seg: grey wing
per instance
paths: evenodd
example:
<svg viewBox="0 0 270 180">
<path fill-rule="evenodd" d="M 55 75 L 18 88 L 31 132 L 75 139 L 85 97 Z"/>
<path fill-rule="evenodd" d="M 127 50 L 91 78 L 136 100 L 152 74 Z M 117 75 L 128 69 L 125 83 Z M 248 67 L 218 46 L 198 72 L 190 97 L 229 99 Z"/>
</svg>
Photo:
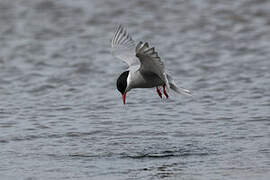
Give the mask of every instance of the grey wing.
<svg viewBox="0 0 270 180">
<path fill-rule="evenodd" d="M 130 69 L 131 67 L 132 66 L 138 66 L 140 63 L 138 59 L 135 55 L 135 42 L 132 38 L 128 33 L 125 27 L 121 25 L 119 25 L 116 29 L 111 41 L 111 51 L 113 56 L 127 63 Z"/>
<path fill-rule="evenodd" d="M 141 65 L 139 69 L 142 73 L 145 73 L 150 72 L 154 73 L 160 77 L 166 85 L 168 89 L 170 88 L 169 83 L 166 72 L 165 71 L 165 66 L 155 49 L 154 47 L 150 48 L 147 42 L 146 43 L 140 42 L 139 42 L 136 47 L 136 56 L 139 58 Z"/>
</svg>

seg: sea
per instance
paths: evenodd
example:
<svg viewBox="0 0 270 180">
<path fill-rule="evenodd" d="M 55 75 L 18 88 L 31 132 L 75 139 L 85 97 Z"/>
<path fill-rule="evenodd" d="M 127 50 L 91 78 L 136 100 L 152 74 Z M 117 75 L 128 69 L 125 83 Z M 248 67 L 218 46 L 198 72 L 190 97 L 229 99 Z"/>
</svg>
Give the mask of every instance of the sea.
<svg viewBox="0 0 270 180">
<path fill-rule="evenodd" d="M 270 180 L 270 0 L 172 0 L 168 1 L 158 0 L 23 0 L 0 0 L 0 180 L 65 180 L 69 179 L 88 180 Z M 118 24 L 124 25 L 134 40 L 147 42 L 156 49 L 165 65 L 166 70 L 174 79 L 178 86 L 188 89 L 192 92 L 192 96 L 177 95 L 169 91 L 170 97 L 160 99 L 155 89 L 134 89 L 127 93 L 126 105 L 123 105 L 121 94 L 117 91 L 116 82 L 119 75 L 127 69 L 127 65 L 111 55 L 110 40 Z"/>
</svg>

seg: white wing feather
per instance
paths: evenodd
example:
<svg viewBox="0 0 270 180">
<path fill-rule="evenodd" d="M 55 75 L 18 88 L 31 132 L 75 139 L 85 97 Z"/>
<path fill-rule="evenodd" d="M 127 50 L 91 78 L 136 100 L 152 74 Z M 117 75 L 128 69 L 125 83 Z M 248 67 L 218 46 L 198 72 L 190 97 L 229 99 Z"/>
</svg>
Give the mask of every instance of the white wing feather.
<svg viewBox="0 0 270 180">
<path fill-rule="evenodd" d="M 121 25 L 119 25 L 116 29 L 111 41 L 111 51 L 113 56 L 127 63 L 130 69 L 133 66 L 138 66 L 140 63 L 138 59 L 135 55 L 135 42 L 132 38 L 127 32 L 126 28 L 125 28 Z"/>
</svg>

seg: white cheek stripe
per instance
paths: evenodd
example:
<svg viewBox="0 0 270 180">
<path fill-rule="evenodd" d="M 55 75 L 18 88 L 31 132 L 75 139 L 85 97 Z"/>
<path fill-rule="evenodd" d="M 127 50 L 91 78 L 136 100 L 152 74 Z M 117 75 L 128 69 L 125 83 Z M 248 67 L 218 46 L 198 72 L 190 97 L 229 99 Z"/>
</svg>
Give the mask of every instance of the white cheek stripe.
<svg viewBox="0 0 270 180">
<path fill-rule="evenodd" d="M 131 76 L 129 75 L 132 73 L 129 72 L 127 80 L 127 88 L 126 89 L 127 91 L 130 90 L 130 89 Z"/>
</svg>

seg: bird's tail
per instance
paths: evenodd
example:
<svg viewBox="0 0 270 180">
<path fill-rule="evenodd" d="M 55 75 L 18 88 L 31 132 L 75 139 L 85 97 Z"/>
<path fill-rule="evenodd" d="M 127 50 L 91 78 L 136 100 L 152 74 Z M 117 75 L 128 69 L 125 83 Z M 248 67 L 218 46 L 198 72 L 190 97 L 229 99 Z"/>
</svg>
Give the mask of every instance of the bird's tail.
<svg viewBox="0 0 270 180">
<path fill-rule="evenodd" d="M 192 96 L 191 91 L 188 90 L 180 87 L 178 87 L 173 83 L 169 83 L 170 87 L 170 89 L 171 89 L 177 93 L 180 94 L 190 96 Z"/>
<path fill-rule="evenodd" d="M 190 91 L 186 89 L 181 87 L 177 87 L 177 86 L 171 76 L 167 74 L 168 79 L 170 88 L 171 89 L 177 93 L 180 94 L 190 96 L 192 96 L 191 91 Z"/>
</svg>

